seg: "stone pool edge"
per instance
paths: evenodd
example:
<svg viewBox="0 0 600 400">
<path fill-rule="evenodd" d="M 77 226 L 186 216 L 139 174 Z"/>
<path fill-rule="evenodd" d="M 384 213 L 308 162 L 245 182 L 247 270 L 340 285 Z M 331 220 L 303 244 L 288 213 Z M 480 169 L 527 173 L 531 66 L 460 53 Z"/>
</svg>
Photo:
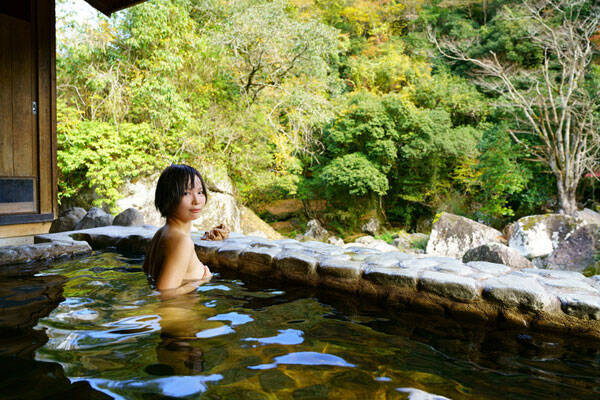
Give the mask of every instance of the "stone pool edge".
<svg viewBox="0 0 600 400">
<path fill-rule="evenodd" d="M 410 255 L 399 251 L 384 253 L 371 249 L 349 247 L 345 248 L 318 242 L 300 242 L 291 239 L 269 240 L 264 238 L 233 233 L 226 241 L 202 241 L 199 234 L 193 234 L 197 254 L 200 260 L 216 270 L 232 270 L 244 274 L 291 281 L 317 287 L 322 287 L 372 299 L 395 307 L 426 312 L 438 317 L 446 317 L 473 322 L 492 322 L 588 337 L 600 338 L 600 281 L 575 272 L 537 269 L 515 270 L 500 264 L 476 263 L 463 264 L 460 260 L 444 257 Z M 113 248 L 122 253 L 145 253 L 157 228 L 147 225 L 131 227 L 111 226 L 51 234 L 35 235 L 35 246 L 42 244 L 81 249 L 81 255 L 86 244 L 90 249 L 99 250 Z"/>
</svg>

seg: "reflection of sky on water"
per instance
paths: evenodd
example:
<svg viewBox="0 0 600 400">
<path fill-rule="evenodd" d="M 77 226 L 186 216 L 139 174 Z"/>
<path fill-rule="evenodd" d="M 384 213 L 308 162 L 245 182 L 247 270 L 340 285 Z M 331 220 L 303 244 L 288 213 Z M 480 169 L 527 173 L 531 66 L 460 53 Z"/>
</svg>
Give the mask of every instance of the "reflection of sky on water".
<svg viewBox="0 0 600 400">
<path fill-rule="evenodd" d="M 408 393 L 408 400 L 450 400 L 449 398 L 439 395 L 432 394 L 418 389 L 412 388 L 397 388 L 396 391 L 404 393 Z"/>
<path fill-rule="evenodd" d="M 144 315 L 124 318 L 117 321 L 102 325 L 110 329 L 104 330 L 65 330 L 56 328 L 48 329 L 49 341 L 46 346 L 51 349 L 69 350 L 76 349 L 91 349 L 109 344 L 113 344 L 126 341 L 138 336 L 146 335 L 152 332 L 160 331 L 159 316 L 155 315 Z M 84 309 L 63 313 L 59 313 L 57 319 L 62 320 L 69 318 L 77 318 L 88 313 L 95 318 L 95 311 Z"/>
<path fill-rule="evenodd" d="M 205 306 L 209 308 L 213 308 L 216 307 L 217 302 L 215 301 L 217 300 L 210 300 L 212 301 L 205 302 L 204 305 Z"/>
<path fill-rule="evenodd" d="M 293 329 L 287 329 L 283 330 L 279 330 L 279 334 L 275 336 L 271 337 L 259 338 L 248 338 L 242 339 L 245 341 L 256 341 L 263 345 L 270 344 L 293 345 L 299 344 L 303 342 L 303 332 L 299 330 Z"/>
<path fill-rule="evenodd" d="M 136 391 L 142 393 L 159 394 L 164 396 L 179 397 L 186 397 L 204 392 L 207 388 L 206 382 L 215 382 L 220 380 L 224 377 L 218 373 L 206 376 L 197 375 L 191 376 L 172 376 L 163 378 L 149 379 L 140 379 L 121 381 L 116 381 L 107 379 L 89 378 L 71 378 L 72 382 L 83 380 L 89 382 L 94 389 L 99 390 L 119 400 L 124 400 L 128 398 L 117 394 L 121 391 Z"/>
<path fill-rule="evenodd" d="M 205 292 L 213 290 L 215 290 L 229 291 L 232 290 L 228 287 L 223 285 L 218 285 L 204 284 L 206 285 L 201 285 L 195 290 L 198 292 Z"/>
<path fill-rule="evenodd" d="M 231 313 L 220 314 L 206 319 L 210 321 L 216 320 L 214 321 L 230 321 L 232 326 L 240 325 L 245 324 L 254 320 L 253 318 L 248 315 L 235 312 L 229 312 Z"/>
<path fill-rule="evenodd" d="M 60 308 L 65 308 L 81 306 L 93 303 L 94 302 L 92 299 L 84 297 L 70 297 L 72 298 L 67 298 L 61 303 L 60 304 Z"/>
<path fill-rule="evenodd" d="M 259 370 L 276 368 L 280 364 L 303 365 L 313 365 L 351 367 L 355 367 L 355 365 L 347 362 L 340 357 L 333 355 L 324 353 L 312 352 L 296 352 L 274 358 L 275 363 L 269 364 L 264 364 L 247 367 L 251 369 Z"/>
<path fill-rule="evenodd" d="M 236 332 L 230 326 L 226 325 L 225 325 L 220 327 L 209 329 L 203 330 L 199 332 L 194 335 L 198 338 L 210 338 L 228 334 Z"/>
</svg>

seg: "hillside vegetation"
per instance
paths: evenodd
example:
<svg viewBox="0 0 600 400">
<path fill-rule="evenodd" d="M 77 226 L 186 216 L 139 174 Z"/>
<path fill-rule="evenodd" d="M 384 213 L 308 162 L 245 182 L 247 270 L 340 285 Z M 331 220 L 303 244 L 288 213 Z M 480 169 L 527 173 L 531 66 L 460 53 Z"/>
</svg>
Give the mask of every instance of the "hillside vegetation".
<svg viewBox="0 0 600 400">
<path fill-rule="evenodd" d="M 124 181 L 162 169 L 173 161 L 195 165 L 207 163 L 225 167 L 237 187 L 241 201 L 256 210 L 275 200 L 296 198 L 305 202 L 307 213 L 317 217 L 331 229 L 347 233 L 357 230 L 364 218 L 374 215 L 388 224 L 410 230 L 425 230 L 438 211 L 450 211 L 497 226 L 521 216 L 558 209 L 556 176 L 534 152 L 543 143 L 515 118 L 515 109 L 480 79 L 473 64 L 442 56 L 432 37 L 459 37 L 461 49 L 475 59 L 492 53 L 513 69 L 535 76 L 545 59 L 540 47 L 528 39 L 522 2 L 455 0 L 430 1 L 358 0 L 178 0 L 162 1 L 152 0 L 92 24 L 77 24 L 67 12 L 69 3 L 59 2 L 59 17 L 64 19 L 57 46 L 58 138 L 59 187 L 61 204 L 90 203 L 112 207 Z M 586 176 L 578 184 L 577 199 L 590 208 L 598 195 L 598 183 Z M 600 72 L 593 62 L 582 79 L 589 91 L 599 90 Z M 326 200 L 326 207 L 311 211 L 310 200 Z M 509 132 L 521 132 L 521 144 Z"/>
</svg>

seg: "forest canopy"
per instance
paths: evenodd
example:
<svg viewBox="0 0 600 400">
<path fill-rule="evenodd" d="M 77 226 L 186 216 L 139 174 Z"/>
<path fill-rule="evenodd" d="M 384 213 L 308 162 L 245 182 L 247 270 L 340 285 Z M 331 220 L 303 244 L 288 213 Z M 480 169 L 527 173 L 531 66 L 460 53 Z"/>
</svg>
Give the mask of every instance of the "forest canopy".
<svg viewBox="0 0 600 400">
<path fill-rule="evenodd" d="M 520 17 L 524 12 L 523 1 L 319 0 L 151 0 L 107 18 L 100 17 L 92 23 L 79 23 L 69 12 L 69 1 L 58 1 L 57 81 L 59 193 L 61 204 L 73 204 L 91 197 L 95 205 L 114 206 L 123 182 L 159 170 L 173 162 L 208 163 L 226 168 L 239 192 L 240 200 L 252 207 L 278 199 L 327 200 L 328 206 L 319 217 L 331 226 L 349 230 L 355 229 L 362 215 L 374 211 L 388 223 L 411 230 L 422 229 L 440 210 L 457 213 L 499 226 L 514 217 L 560 209 L 556 179 L 548 165 L 536 157 L 540 137 L 519 135 L 528 146 L 522 146 L 511 133 L 524 130 L 513 106 L 482 81 L 478 69 L 466 59 L 484 59 L 491 53 L 525 79 L 543 69 L 546 53 L 531 40 L 522 40 L 532 34 Z M 581 78 L 583 90 L 596 94 L 600 85 L 600 73 L 594 55 Z M 577 201 L 589 206 L 598 193 L 594 179 L 582 175 L 577 187 Z M 448 57 L 440 43 L 450 36 L 464 57 Z M 544 15 L 549 24 L 561 25 L 553 15 Z M 595 116 L 599 110 L 593 107 L 588 112 Z"/>
</svg>

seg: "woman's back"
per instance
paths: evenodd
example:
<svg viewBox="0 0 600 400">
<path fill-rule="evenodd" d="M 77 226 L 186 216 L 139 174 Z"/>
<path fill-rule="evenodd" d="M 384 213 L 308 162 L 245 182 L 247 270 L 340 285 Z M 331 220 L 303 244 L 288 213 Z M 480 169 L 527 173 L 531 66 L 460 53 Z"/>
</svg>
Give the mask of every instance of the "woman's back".
<svg viewBox="0 0 600 400">
<path fill-rule="evenodd" d="M 146 274 L 150 275 L 152 279 L 156 282 L 159 278 L 162 267 L 164 263 L 165 254 L 164 249 L 164 242 L 162 239 L 163 233 L 166 227 L 166 225 L 158 230 L 153 237 L 151 241 L 150 247 L 148 251 L 144 262 L 143 269 Z"/>
</svg>

